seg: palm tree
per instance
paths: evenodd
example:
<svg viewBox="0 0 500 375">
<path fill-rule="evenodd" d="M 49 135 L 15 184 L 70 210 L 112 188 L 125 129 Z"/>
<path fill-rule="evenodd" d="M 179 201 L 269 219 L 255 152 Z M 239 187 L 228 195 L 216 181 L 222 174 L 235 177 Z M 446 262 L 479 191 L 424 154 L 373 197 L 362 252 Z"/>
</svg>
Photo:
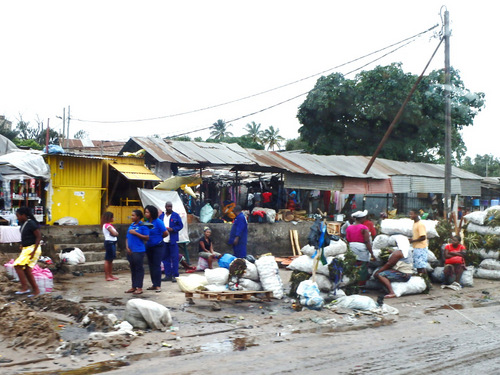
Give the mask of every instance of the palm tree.
<svg viewBox="0 0 500 375">
<path fill-rule="evenodd" d="M 275 128 L 271 125 L 268 129 L 264 130 L 263 135 L 263 142 L 267 145 L 267 149 L 269 150 L 273 150 L 276 146 L 280 149 L 280 143 L 286 139 L 280 135 L 279 134 L 279 128 L 273 129 Z"/>
<path fill-rule="evenodd" d="M 209 128 L 212 129 L 210 133 L 211 138 L 215 139 L 216 140 L 221 140 L 227 137 L 230 137 L 234 135 L 230 132 L 228 130 L 229 127 L 233 125 L 229 124 L 227 124 L 224 120 L 219 119 Z"/>
<path fill-rule="evenodd" d="M 261 124 L 257 124 L 253 121 L 250 123 L 246 124 L 245 129 L 247 132 L 247 136 L 254 142 L 260 144 L 262 144 L 263 131 L 261 129 L 260 131 Z"/>
</svg>

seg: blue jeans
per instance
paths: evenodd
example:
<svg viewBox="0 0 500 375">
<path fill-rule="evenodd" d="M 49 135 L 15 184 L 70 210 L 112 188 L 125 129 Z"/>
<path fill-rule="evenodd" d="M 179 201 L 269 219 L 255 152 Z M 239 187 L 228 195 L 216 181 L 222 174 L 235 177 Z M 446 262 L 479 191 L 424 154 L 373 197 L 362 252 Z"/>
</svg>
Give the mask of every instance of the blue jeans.
<svg viewBox="0 0 500 375">
<path fill-rule="evenodd" d="M 132 288 L 141 288 L 141 290 L 143 286 L 144 272 L 144 268 L 143 264 L 144 260 L 145 252 L 131 252 L 133 253 L 127 256 L 130 266 L 131 272 Z"/>
<path fill-rule="evenodd" d="M 179 250 L 177 242 L 172 243 L 168 242 L 170 243 L 165 243 L 165 249 L 163 261 L 165 275 L 167 278 L 178 277 L 179 275 L 178 268 L 179 270 Z"/>
<path fill-rule="evenodd" d="M 150 273 L 150 275 L 153 287 L 161 287 L 161 263 L 164 257 L 165 249 L 165 243 L 162 241 L 160 244 L 146 248 L 146 251 Z"/>
</svg>

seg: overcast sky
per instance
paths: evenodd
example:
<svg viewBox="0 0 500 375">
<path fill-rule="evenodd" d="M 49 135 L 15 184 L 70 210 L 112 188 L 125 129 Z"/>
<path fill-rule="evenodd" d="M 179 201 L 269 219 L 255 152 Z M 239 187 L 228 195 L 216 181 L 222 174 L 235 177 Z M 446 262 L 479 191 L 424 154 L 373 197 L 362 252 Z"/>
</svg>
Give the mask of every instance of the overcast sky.
<svg viewBox="0 0 500 375">
<path fill-rule="evenodd" d="M 92 139 L 125 140 L 132 136 L 173 135 L 209 126 L 219 118 L 231 122 L 234 135 L 244 135 L 244 125 L 254 120 L 265 128 L 272 125 L 286 138 L 297 138 L 300 125 L 296 119 L 297 109 L 305 96 L 237 121 L 230 121 L 274 105 L 311 90 L 319 76 L 264 94 L 223 106 L 218 105 L 284 85 L 329 69 L 423 31 L 441 22 L 440 9 L 445 4 L 450 13 L 451 27 L 451 65 L 459 70 L 466 87 L 473 91 L 486 93 L 486 108 L 476 117 L 473 127 L 464 131 L 463 136 L 470 155 L 490 153 L 500 158 L 498 119 L 500 110 L 499 77 L 496 56 L 498 5 L 494 0 L 473 2 L 456 0 L 445 3 L 438 1 L 289 1 L 110 1 L 0 1 L 0 113 L 15 123 L 21 114 L 24 120 L 34 123 L 37 115 L 45 122 L 50 118 L 50 126 L 61 130 L 63 107 L 71 106 L 70 135 L 83 128 Z M 420 74 L 439 41 L 429 33 L 410 45 L 364 68 L 369 69 L 394 62 L 402 62 L 404 71 Z M 428 71 L 444 67 L 444 48 L 440 49 Z M 344 74 L 361 66 L 366 60 L 333 70 Z M 103 121 L 126 121 L 162 117 L 153 121 L 107 123 Z M 218 107 L 180 116 L 173 115 L 213 106 Z M 208 137 L 208 130 L 188 135 Z"/>
</svg>

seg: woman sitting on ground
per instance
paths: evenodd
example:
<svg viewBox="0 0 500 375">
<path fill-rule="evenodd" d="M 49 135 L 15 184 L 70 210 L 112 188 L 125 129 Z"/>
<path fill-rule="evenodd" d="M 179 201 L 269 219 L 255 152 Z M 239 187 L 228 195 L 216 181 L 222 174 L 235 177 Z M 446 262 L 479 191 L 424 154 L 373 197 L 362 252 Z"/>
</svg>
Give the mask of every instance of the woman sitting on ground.
<svg viewBox="0 0 500 375">
<path fill-rule="evenodd" d="M 219 253 L 214 251 L 213 244 L 211 237 L 211 229 L 205 226 L 203 236 L 199 240 L 199 257 L 206 259 L 208 263 L 208 268 L 212 270 L 212 263 L 214 259 L 219 259 L 222 255 Z"/>
<path fill-rule="evenodd" d="M 445 264 L 444 270 L 445 280 L 445 285 L 450 285 L 454 283 L 460 283 L 461 276 L 466 268 L 465 265 L 465 255 L 466 249 L 461 243 L 461 237 L 457 235 L 451 238 L 451 243 L 445 246 L 444 252 Z"/>
</svg>

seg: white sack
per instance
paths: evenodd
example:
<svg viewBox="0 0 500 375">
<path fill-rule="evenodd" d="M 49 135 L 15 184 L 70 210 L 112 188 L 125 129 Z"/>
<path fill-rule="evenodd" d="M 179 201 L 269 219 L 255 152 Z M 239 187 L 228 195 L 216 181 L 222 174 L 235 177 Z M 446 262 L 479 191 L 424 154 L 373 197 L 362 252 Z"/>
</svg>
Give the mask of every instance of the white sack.
<svg viewBox="0 0 500 375">
<path fill-rule="evenodd" d="M 474 211 L 476 212 L 472 212 L 464 216 L 464 218 L 467 222 L 472 223 L 479 225 L 484 225 L 484 220 L 486 216 L 486 211 Z"/>
<path fill-rule="evenodd" d="M 315 252 L 316 250 L 314 246 L 309 245 L 305 245 L 301 250 L 301 252 L 303 255 L 307 255 L 311 257 Z"/>
<path fill-rule="evenodd" d="M 338 306 L 343 308 L 347 308 L 359 310 L 370 310 L 378 308 L 377 304 L 371 297 L 359 295 L 350 295 L 352 296 L 347 296 L 339 298 L 338 300 L 334 301 L 334 304 Z"/>
<path fill-rule="evenodd" d="M 498 260 L 499 258 L 500 252 L 495 250 L 477 249 L 469 249 L 468 251 L 478 255 L 482 259 L 493 259 Z"/>
<path fill-rule="evenodd" d="M 209 285 L 205 285 L 204 288 L 209 291 L 214 292 L 220 292 L 227 291 L 228 289 L 226 285 L 222 285 L 210 284 Z"/>
<path fill-rule="evenodd" d="M 210 269 L 205 269 L 205 276 L 207 280 L 207 283 L 213 285 L 226 285 L 228 282 L 229 274 L 229 270 L 225 268 L 221 267 L 220 268 Z"/>
<path fill-rule="evenodd" d="M 492 270 L 500 270 L 500 261 L 492 259 L 485 259 L 480 263 L 479 267 L 483 269 Z"/>
<path fill-rule="evenodd" d="M 141 329 L 145 329 L 149 328 L 161 330 L 165 330 L 171 325 L 172 319 L 168 308 L 160 304 L 153 301 L 140 299 L 131 299 L 126 303 L 124 320 L 130 323 L 134 328 Z"/>
<path fill-rule="evenodd" d="M 428 249 L 427 252 L 427 261 L 432 264 L 433 263 L 438 261 L 437 257 L 435 255 L 432 251 Z"/>
<path fill-rule="evenodd" d="M 312 274 L 313 263 L 313 259 L 308 255 L 301 255 L 293 260 L 286 268 L 295 271 L 299 271 L 306 272 L 310 274 Z"/>
<path fill-rule="evenodd" d="M 391 235 L 400 234 L 404 235 L 408 237 L 412 237 L 413 233 L 413 220 L 406 218 L 401 219 L 386 219 L 382 220 L 381 227 L 381 233 Z M 420 220 L 424 225 L 426 229 L 427 233 L 427 238 L 431 238 L 438 237 L 438 234 L 435 228 L 439 221 L 431 220 Z"/>
<path fill-rule="evenodd" d="M 241 290 L 248 291 L 261 291 L 262 287 L 261 283 L 250 279 L 244 278 L 240 278 L 238 281 L 238 286 L 241 287 Z"/>
<path fill-rule="evenodd" d="M 182 276 L 176 277 L 178 287 L 179 287 L 182 292 L 194 292 L 198 287 L 204 286 L 208 284 L 206 277 L 201 275 L 195 274 L 191 274 L 187 276 Z"/>
<path fill-rule="evenodd" d="M 331 240 L 329 246 L 325 247 L 324 249 L 324 253 L 325 257 L 334 257 L 338 255 L 343 254 L 347 252 L 347 245 L 344 241 L 339 239 L 340 240 L 336 241 Z"/>
<path fill-rule="evenodd" d="M 426 284 L 423 278 L 419 276 L 413 276 L 406 282 L 395 282 L 391 283 L 394 291 L 397 297 L 404 295 L 415 294 L 419 294 L 425 291 L 426 287 Z"/>
<path fill-rule="evenodd" d="M 246 267 L 247 267 L 242 276 L 244 278 L 249 279 L 255 281 L 259 281 L 259 276 L 257 268 L 254 263 L 250 262 L 249 261 L 245 259 Z"/>
<path fill-rule="evenodd" d="M 483 226 L 472 223 L 469 223 L 467 227 L 467 231 L 477 233 L 483 235 L 500 235 L 500 227 L 495 227 Z"/>
<path fill-rule="evenodd" d="M 305 280 L 301 282 L 297 288 L 296 292 L 300 297 L 300 304 L 307 307 L 311 309 L 319 310 L 323 307 L 324 303 L 324 299 L 321 297 L 319 289 L 317 284 L 309 279 L 310 280 Z"/>
<path fill-rule="evenodd" d="M 373 241 L 372 245 L 373 249 L 382 249 L 390 246 L 389 244 L 390 240 L 390 236 L 385 234 L 379 234 L 381 235 L 377 235 Z"/>
<path fill-rule="evenodd" d="M 473 280 L 475 268 L 472 266 L 468 266 L 464 272 L 463 272 L 460 280 L 460 284 L 465 287 L 473 287 Z"/>
<path fill-rule="evenodd" d="M 321 274 L 317 274 L 315 280 L 317 284 L 320 291 L 324 292 L 328 292 L 332 291 L 333 287 L 333 284 L 331 280 L 326 276 Z"/>
<path fill-rule="evenodd" d="M 255 263 L 260 277 L 260 281 L 264 291 L 273 291 L 273 297 L 279 299 L 283 298 L 284 294 L 283 284 L 281 278 L 279 274 L 279 269 L 274 256 L 264 256 L 257 259 Z"/>
<path fill-rule="evenodd" d="M 433 281 L 440 283 L 444 283 L 445 279 L 444 272 L 444 267 L 435 267 L 433 271 L 431 276 L 432 276 Z"/>
<path fill-rule="evenodd" d="M 492 270 L 488 269 L 478 268 L 475 272 L 475 277 L 485 279 L 500 280 L 500 270 Z"/>
</svg>

